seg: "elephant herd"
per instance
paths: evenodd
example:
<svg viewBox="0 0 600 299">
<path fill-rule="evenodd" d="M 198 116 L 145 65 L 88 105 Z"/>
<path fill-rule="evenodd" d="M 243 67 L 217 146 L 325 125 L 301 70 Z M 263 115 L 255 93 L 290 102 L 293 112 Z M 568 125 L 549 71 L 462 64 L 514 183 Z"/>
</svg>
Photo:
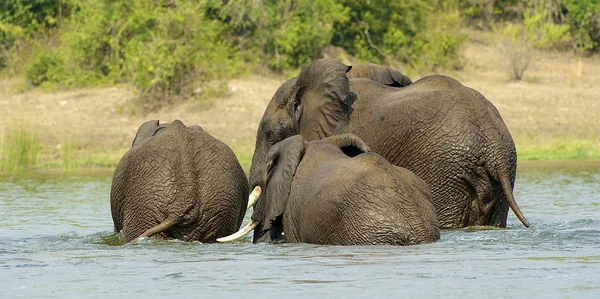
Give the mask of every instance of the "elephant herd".
<svg viewBox="0 0 600 299">
<path fill-rule="evenodd" d="M 518 207 L 512 192 L 516 175 L 516 150 L 511 135 L 495 107 L 478 92 L 449 77 L 438 75 L 427 76 L 413 83 L 410 78 L 391 68 L 372 64 L 351 67 L 332 59 L 322 59 L 310 63 L 278 89 L 270 101 L 258 126 L 255 149 L 248 179 L 231 149 L 196 125 L 187 127 L 178 119 L 169 125 L 150 120 L 141 125 L 130 149 L 123 157 L 116 168 L 111 189 L 110 200 L 114 229 L 124 244 L 152 236 L 210 243 L 233 241 L 253 232 L 253 242 L 296 242 L 336 245 L 409 245 L 434 242 L 440 238 L 440 229 L 454 229 L 475 226 L 505 227 L 509 208 L 527 228 L 531 226 Z M 239 230 L 246 212 L 252 206 L 253 210 L 250 222 Z"/>
</svg>

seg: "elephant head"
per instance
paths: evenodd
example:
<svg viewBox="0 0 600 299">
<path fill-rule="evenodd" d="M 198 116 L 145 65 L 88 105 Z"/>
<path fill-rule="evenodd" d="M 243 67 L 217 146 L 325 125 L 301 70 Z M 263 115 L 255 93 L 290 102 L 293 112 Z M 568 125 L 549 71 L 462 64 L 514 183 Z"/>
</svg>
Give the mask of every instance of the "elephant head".
<svg viewBox="0 0 600 299">
<path fill-rule="evenodd" d="M 356 98 L 355 94 L 351 93 L 349 89 L 349 80 L 345 74 L 352 68 L 336 60 L 330 59 L 322 59 L 305 66 L 298 76 L 287 81 L 277 90 L 270 102 L 260 122 L 257 132 L 255 150 L 250 171 L 250 188 L 258 186 L 261 179 L 261 168 L 267 160 L 267 153 L 270 147 L 288 137 L 298 134 L 302 135 L 306 141 L 324 138 L 335 134 L 345 126 L 352 110 L 351 106 Z"/>
<path fill-rule="evenodd" d="M 411 79 L 407 76 L 396 70 L 389 67 L 375 64 L 365 64 L 361 65 L 357 65 L 351 67 L 353 68 L 347 73 L 348 79 L 359 78 L 367 78 L 385 85 L 395 87 L 404 87 L 409 85 L 413 83 Z"/>
<path fill-rule="evenodd" d="M 277 90 L 268 105 L 258 127 L 255 151 L 251 171 L 251 177 L 256 180 L 258 173 L 257 165 L 262 165 L 269 147 L 282 140 L 293 135 L 300 134 L 307 140 L 319 139 L 333 135 L 346 124 L 352 109 L 351 105 L 357 97 L 349 91 L 349 81 L 345 74 L 352 68 L 335 60 L 329 59 L 323 59 L 314 62 L 305 67 L 298 76 L 287 81 Z"/>
</svg>

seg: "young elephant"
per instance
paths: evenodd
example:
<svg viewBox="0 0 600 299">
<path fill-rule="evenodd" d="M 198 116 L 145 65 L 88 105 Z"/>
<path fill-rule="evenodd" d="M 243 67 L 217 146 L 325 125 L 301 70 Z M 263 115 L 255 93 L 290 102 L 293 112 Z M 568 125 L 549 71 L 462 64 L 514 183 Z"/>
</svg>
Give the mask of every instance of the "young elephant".
<svg viewBox="0 0 600 299">
<path fill-rule="evenodd" d="M 121 232 L 123 241 L 127 243 L 135 239 L 155 235 L 187 241 L 214 242 L 217 238 L 231 234 L 239 228 L 245 213 L 248 195 L 248 187 L 247 178 L 232 151 L 223 143 L 210 135 L 197 125 L 187 127 L 178 119 L 169 124 L 161 124 L 156 120 L 146 122 L 140 126 L 131 148 L 122 158 L 116 168 L 110 194 L 111 210 L 115 232 Z"/>
<path fill-rule="evenodd" d="M 260 196 L 261 200 L 256 203 L 251 223 L 234 235 L 217 241 L 229 241 L 240 237 L 255 229 L 255 241 L 268 232 L 271 240 L 277 240 L 284 234 L 287 242 L 339 245 L 373 245 L 377 244 L 408 245 L 433 242 L 439 239 L 439 226 L 436 213 L 431 201 L 431 191 L 425 182 L 408 170 L 393 165 L 377 154 L 368 152 L 368 147 L 361 139 L 351 133 L 308 142 L 299 135 L 290 137 L 274 145 L 268 152 L 266 167 L 261 184 L 256 190 L 266 190 L 262 197 L 253 191 L 249 206 Z"/>
</svg>

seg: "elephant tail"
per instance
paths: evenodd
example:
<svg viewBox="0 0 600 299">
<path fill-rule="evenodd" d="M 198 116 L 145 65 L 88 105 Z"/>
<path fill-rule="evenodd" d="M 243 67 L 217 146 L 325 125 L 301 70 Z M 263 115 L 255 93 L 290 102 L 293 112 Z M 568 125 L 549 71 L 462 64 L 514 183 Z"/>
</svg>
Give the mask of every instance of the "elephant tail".
<svg viewBox="0 0 600 299">
<path fill-rule="evenodd" d="M 512 191 L 510 182 L 507 175 L 502 175 L 502 173 L 499 177 L 503 192 L 510 207 L 519 220 L 522 222 L 525 227 L 529 228 L 531 225 L 529 221 L 525 217 L 518 206 L 515 199 Z"/>
<path fill-rule="evenodd" d="M 133 241 L 133 243 L 137 243 L 140 239 L 150 237 L 157 234 L 161 233 L 169 229 L 179 222 L 177 217 L 170 217 L 165 220 L 159 224 L 150 228 L 143 233 L 137 238 Z"/>
</svg>

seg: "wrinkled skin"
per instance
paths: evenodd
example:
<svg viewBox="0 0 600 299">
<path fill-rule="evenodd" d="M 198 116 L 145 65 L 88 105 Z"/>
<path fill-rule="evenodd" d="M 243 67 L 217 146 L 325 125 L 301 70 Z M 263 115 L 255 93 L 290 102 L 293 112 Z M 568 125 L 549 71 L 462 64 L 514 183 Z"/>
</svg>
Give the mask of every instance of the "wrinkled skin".
<svg viewBox="0 0 600 299">
<path fill-rule="evenodd" d="M 411 79 L 407 76 L 396 70 L 389 67 L 375 64 L 364 64 L 360 65 L 354 65 L 346 74 L 349 79 L 360 78 L 367 78 L 385 85 L 395 87 L 404 87 L 409 85 L 413 83 Z"/>
<path fill-rule="evenodd" d="M 278 89 L 265 111 L 258 128 L 256 146 L 250 173 L 250 188 L 256 186 L 260 176 L 258 166 L 264 163 L 268 149 L 277 142 L 289 136 L 300 134 L 307 140 L 315 140 L 342 133 L 353 133 L 363 139 L 373 151 L 381 155 L 393 164 L 410 170 L 420 177 L 430 186 L 441 228 L 460 228 L 476 225 L 505 227 L 509 205 L 526 227 L 530 225 L 519 210 L 512 193 L 516 174 L 516 150 L 509 132 L 496 108 L 478 92 L 464 86 L 452 78 L 437 75 L 425 77 L 405 87 L 392 87 L 367 78 L 356 78 L 361 72 L 356 73 L 350 81 L 346 75 L 351 68 L 335 60 L 323 59 L 314 62 L 305 67 L 298 76 L 289 80 Z"/>
<path fill-rule="evenodd" d="M 431 191 L 425 182 L 409 171 L 393 165 L 378 154 L 368 152 L 368 146 L 353 134 L 344 134 L 306 143 L 300 135 L 287 138 L 273 146 L 268 152 L 261 185 L 266 194 L 258 203 L 262 207 L 255 209 L 252 219 L 260 219 L 261 224 L 258 228 L 260 234 L 268 234 L 271 240 L 279 240 L 284 232 L 286 242 L 298 242 L 334 245 L 409 245 L 433 242 L 439 239 L 439 226 L 436 213 L 431 201 Z"/>
<path fill-rule="evenodd" d="M 122 158 L 117 166 L 112 183 L 110 199 L 115 232 L 120 232 L 124 243 L 136 240 L 136 238 L 156 235 L 163 238 L 172 238 L 188 241 L 215 242 L 216 238 L 231 234 L 239 228 L 245 213 L 248 195 L 247 178 L 233 153 L 225 144 L 206 133 L 197 125 L 186 127 L 181 121 L 177 120 L 170 124 L 160 124 L 155 120 L 146 122 L 140 126 L 131 148 Z"/>
</svg>

